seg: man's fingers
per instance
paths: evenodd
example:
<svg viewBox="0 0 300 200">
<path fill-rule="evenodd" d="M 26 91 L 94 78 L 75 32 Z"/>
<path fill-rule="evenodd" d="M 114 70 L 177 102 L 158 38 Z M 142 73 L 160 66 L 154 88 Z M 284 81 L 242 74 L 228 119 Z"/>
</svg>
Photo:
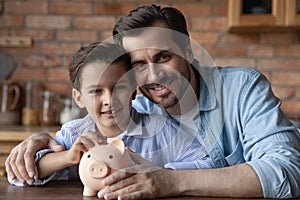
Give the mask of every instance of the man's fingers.
<svg viewBox="0 0 300 200">
<path fill-rule="evenodd" d="M 60 145 L 53 145 L 49 147 L 51 148 L 49 149 L 51 149 L 56 152 L 60 152 L 65 150 L 64 146 Z"/>
<path fill-rule="evenodd" d="M 25 180 L 24 175 L 23 177 L 23 173 L 22 175 L 19 170 L 21 167 L 20 168 L 17 166 L 24 165 L 24 160 L 19 158 L 21 158 L 21 156 L 17 153 L 19 152 L 15 152 L 15 154 L 11 157 L 10 164 L 11 168 L 15 175 L 18 180 L 23 183 Z"/>
<path fill-rule="evenodd" d="M 13 170 L 11 166 L 11 160 L 12 154 L 10 154 L 7 158 L 5 162 L 6 171 L 9 177 L 13 180 L 17 177 L 16 176 L 14 172 L 13 171 Z"/>
<path fill-rule="evenodd" d="M 33 177 L 35 174 L 34 156 L 34 152 L 30 149 L 26 149 L 25 154 L 23 151 L 19 152 L 16 158 L 15 165 L 18 170 L 18 171 L 22 177 L 23 180 L 28 182 L 29 184 L 33 182 Z"/>
<path fill-rule="evenodd" d="M 126 194 L 119 196 L 118 195 L 118 200 L 129 200 L 140 199 L 144 199 L 148 196 L 144 195 L 143 191 L 137 191 L 135 192 L 131 192 L 133 193 Z"/>
<path fill-rule="evenodd" d="M 140 199 L 144 196 L 148 195 L 149 196 L 148 188 L 145 188 L 146 185 L 145 185 L 139 181 L 139 177 L 137 175 L 124 179 L 114 184 L 104 188 L 100 191 L 99 191 L 97 195 L 99 198 L 112 199 L 127 199 L 125 198 L 134 199 Z"/>
<path fill-rule="evenodd" d="M 118 191 L 134 183 L 132 180 L 131 176 L 130 178 L 124 179 L 118 182 L 113 184 L 108 187 L 104 187 L 103 189 L 98 192 L 97 196 L 100 198 L 102 198 L 106 195 L 107 197 L 107 194 L 115 193 L 116 195 L 116 191 Z"/>
<path fill-rule="evenodd" d="M 32 154 L 31 156 L 29 152 L 27 155 L 25 153 L 24 155 L 25 169 L 28 171 L 23 172 L 27 174 L 28 173 L 29 178 L 33 178 L 35 174 L 35 166 L 34 157 Z"/>
<path fill-rule="evenodd" d="M 63 146 L 57 143 L 54 139 L 50 138 L 49 139 L 48 147 L 53 150 L 53 151 L 58 152 L 65 150 Z"/>
<path fill-rule="evenodd" d="M 135 175 L 131 173 L 127 173 L 123 171 L 117 171 L 113 173 L 106 177 L 102 180 L 102 184 L 106 186 L 111 185 L 114 183 L 126 178 Z"/>
</svg>

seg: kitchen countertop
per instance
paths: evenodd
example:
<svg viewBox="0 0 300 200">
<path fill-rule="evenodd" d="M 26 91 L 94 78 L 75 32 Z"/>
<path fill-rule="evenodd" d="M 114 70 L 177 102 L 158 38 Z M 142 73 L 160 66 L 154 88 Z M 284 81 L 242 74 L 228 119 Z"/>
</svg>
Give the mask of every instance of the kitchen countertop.
<svg viewBox="0 0 300 200">
<path fill-rule="evenodd" d="M 22 125 L 17 126 L 13 125 L 15 126 L 1 126 L 0 129 L 0 141 L 19 141 L 24 139 L 28 137 L 33 134 L 37 133 L 46 132 L 50 133 L 53 136 L 55 136 L 56 130 L 57 132 L 60 128 L 60 126 L 20 126 Z"/>
</svg>

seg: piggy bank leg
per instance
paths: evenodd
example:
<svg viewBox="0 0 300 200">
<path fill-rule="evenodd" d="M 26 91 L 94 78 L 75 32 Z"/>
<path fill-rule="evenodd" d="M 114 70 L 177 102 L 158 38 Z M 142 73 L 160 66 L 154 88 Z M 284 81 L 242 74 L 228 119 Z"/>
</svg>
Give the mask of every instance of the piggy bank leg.
<svg viewBox="0 0 300 200">
<path fill-rule="evenodd" d="M 96 191 L 90 188 L 86 187 L 84 187 L 83 194 L 83 196 L 96 196 L 98 192 L 99 191 Z"/>
</svg>

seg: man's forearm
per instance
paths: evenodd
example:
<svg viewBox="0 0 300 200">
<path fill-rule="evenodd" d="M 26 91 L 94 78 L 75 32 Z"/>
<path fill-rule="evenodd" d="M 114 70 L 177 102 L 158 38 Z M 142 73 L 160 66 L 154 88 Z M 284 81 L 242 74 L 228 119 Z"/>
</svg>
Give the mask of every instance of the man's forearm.
<svg viewBox="0 0 300 200">
<path fill-rule="evenodd" d="M 231 197 L 263 197 L 263 193 L 261 185 L 258 177 L 256 173 L 251 166 L 246 163 L 224 168 L 207 169 L 193 170 L 173 170 L 172 174 L 180 178 L 181 182 L 178 182 L 178 190 L 182 195 L 201 196 Z"/>
</svg>

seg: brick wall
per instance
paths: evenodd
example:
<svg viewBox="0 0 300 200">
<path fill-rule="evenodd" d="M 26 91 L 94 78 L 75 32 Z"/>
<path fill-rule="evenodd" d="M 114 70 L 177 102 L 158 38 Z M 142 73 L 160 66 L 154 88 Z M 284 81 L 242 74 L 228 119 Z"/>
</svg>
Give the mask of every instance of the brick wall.
<svg viewBox="0 0 300 200">
<path fill-rule="evenodd" d="M 151 1 L 129 0 L 131 1 L 111 0 L 102 1 L 98 0 L 46 0 L 42 1 L 38 0 L 16 1 L 4 0 L 3 12 L 0 17 L 1 23 L 0 36 L 32 36 L 34 43 L 33 47 L 26 48 L 1 48 L 0 50 L 12 56 L 18 67 L 10 78 L 14 80 L 23 81 L 30 79 L 35 79 L 41 81 L 44 87 L 66 96 L 70 94 L 70 84 L 68 79 L 67 68 L 73 53 L 82 45 L 92 41 L 105 39 L 111 35 L 111 30 L 117 19 L 139 5 L 147 4 Z M 290 116 L 300 118 L 300 34 L 291 32 L 254 33 L 244 34 L 231 34 L 227 32 L 227 0 L 161 0 L 160 5 L 172 5 L 181 10 L 186 15 L 191 36 L 205 47 L 217 65 L 250 66 L 260 70 L 270 79 L 275 94 L 283 100 L 282 109 Z"/>
</svg>

